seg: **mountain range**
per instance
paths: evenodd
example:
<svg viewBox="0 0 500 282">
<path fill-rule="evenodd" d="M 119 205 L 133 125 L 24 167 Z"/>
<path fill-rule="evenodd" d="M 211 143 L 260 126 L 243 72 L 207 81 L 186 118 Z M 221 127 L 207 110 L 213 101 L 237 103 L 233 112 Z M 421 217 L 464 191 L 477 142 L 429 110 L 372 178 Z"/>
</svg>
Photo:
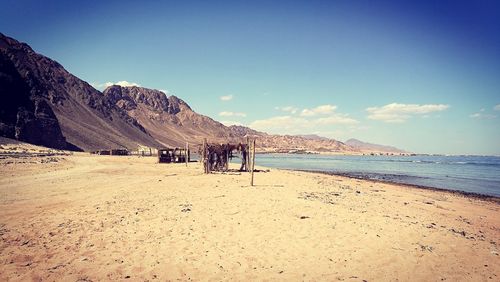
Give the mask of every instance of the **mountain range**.
<svg viewBox="0 0 500 282">
<path fill-rule="evenodd" d="M 304 151 L 357 153 L 369 151 L 400 153 L 405 151 L 394 148 L 350 140 L 346 143 L 314 135 L 291 136 L 287 135 L 274 135 L 261 132 L 242 126 L 226 126 L 211 118 L 197 113 L 183 100 L 173 95 L 169 96 L 159 90 L 137 87 L 110 86 L 102 92 L 65 70 L 63 66 L 53 60 L 35 52 L 30 46 L 0 33 L 0 88 L 2 100 L 0 108 L 0 136 L 16 139 L 38 145 L 61 149 L 89 151 L 101 149 L 118 148 L 134 149 L 140 146 L 156 147 L 183 146 L 187 141 L 191 144 L 201 144 L 206 137 L 210 143 L 241 142 L 248 136 L 258 137 L 259 150 L 270 152 Z"/>
<path fill-rule="evenodd" d="M 399 149 L 395 147 L 370 143 L 364 142 L 353 138 L 348 140 L 344 143 L 350 146 L 363 152 L 385 153 L 410 153 L 406 151 Z"/>
</svg>

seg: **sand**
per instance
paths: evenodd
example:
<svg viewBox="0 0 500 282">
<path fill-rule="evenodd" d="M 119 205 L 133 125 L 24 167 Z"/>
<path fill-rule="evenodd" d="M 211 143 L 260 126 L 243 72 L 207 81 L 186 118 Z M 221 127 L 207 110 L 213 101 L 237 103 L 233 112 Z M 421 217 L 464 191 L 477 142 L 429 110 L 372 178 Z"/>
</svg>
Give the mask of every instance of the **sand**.
<svg viewBox="0 0 500 282">
<path fill-rule="evenodd" d="M 96 156 L 84 153 L 60 156 L 4 157 L 0 160 L 0 281 L 20 280 L 73 281 L 129 280 L 133 281 L 202 280 L 355 281 L 500 281 L 500 232 L 499 203 L 455 194 L 312 173 L 275 170 L 255 174 L 255 187 L 249 187 L 249 173 L 237 173 L 204 175 L 199 164 L 158 164 L 153 157 Z"/>
</svg>

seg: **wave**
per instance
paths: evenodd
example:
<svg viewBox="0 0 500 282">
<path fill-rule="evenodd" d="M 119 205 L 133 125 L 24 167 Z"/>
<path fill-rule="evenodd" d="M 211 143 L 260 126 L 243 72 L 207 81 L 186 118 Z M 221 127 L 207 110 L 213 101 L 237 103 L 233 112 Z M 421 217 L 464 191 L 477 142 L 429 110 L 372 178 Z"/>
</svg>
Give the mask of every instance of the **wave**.
<svg viewBox="0 0 500 282">
<path fill-rule="evenodd" d="M 465 161 L 443 161 L 423 160 L 398 160 L 393 159 L 389 160 L 377 160 L 375 161 L 390 162 L 413 163 L 432 164 L 453 165 L 468 165 L 487 166 L 496 166 L 500 167 L 500 163 L 498 162 L 485 162 Z"/>
</svg>

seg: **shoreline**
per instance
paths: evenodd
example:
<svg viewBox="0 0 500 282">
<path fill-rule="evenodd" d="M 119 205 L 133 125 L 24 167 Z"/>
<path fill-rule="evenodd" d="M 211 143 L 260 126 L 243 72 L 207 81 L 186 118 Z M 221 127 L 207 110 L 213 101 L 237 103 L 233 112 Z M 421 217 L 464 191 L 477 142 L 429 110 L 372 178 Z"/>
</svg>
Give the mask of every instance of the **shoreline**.
<svg viewBox="0 0 500 282">
<path fill-rule="evenodd" d="M 428 186 L 413 184 L 404 183 L 387 180 L 374 179 L 367 177 L 358 176 L 347 173 L 335 172 L 327 171 L 323 171 L 292 169 L 283 169 L 283 170 L 303 172 L 310 173 L 317 173 L 321 174 L 338 176 L 352 179 L 356 179 L 376 183 L 381 183 L 401 186 L 416 189 L 449 193 L 475 199 L 483 200 L 495 203 L 500 204 L 500 196 L 489 195 L 478 193 L 459 190 L 455 190 L 443 188 Z"/>
</svg>

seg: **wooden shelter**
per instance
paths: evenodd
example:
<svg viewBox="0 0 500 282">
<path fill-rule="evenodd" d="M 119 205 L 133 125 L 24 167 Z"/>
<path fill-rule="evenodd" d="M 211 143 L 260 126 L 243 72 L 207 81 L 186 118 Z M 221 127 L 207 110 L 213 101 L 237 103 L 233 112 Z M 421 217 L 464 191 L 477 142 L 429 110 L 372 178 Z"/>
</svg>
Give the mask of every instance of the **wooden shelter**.
<svg viewBox="0 0 500 282">
<path fill-rule="evenodd" d="M 161 148 L 163 149 L 158 149 L 158 162 L 161 163 L 182 163 L 189 162 L 190 160 L 190 153 L 189 149 L 185 148 Z"/>
<path fill-rule="evenodd" d="M 203 164 L 205 174 L 214 171 L 229 171 L 229 162 L 236 154 L 240 154 L 242 163 L 239 171 L 244 171 L 248 172 L 253 170 L 253 162 L 254 158 L 251 157 L 252 150 L 254 156 L 255 140 L 251 141 L 247 138 L 246 144 L 242 143 L 234 144 L 209 144 L 205 139 L 203 144 L 199 151 L 200 155 L 200 159 Z"/>
</svg>

